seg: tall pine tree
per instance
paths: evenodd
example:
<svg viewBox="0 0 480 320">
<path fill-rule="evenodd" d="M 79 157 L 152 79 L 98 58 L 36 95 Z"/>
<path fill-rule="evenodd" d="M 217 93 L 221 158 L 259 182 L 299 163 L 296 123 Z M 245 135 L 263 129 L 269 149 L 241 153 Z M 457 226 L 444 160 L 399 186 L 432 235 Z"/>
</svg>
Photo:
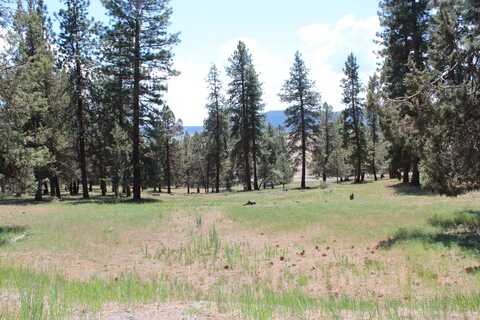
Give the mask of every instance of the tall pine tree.
<svg viewBox="0 0 480 320">
<path fill-rule="evenodd" d="M 289 152 L 295 157 L 295 164 L 297 168 L 301 164 L 301 188 L 305 190 L 306 186 L 307 153 L 312 149 L 316 131 L 318 126 L 318 107 L 320 96 L 315 90 L 313 81 L 309 79 L 309 71 L 305 65 L 300 53 L 296 52 L 293 65 L 290 72 L 290 78 L 285 83 L 280 94 L 281 100 L 289 105 L 285 112 L 287 117 L 285 124 L 289 132 Z"/>
<path fill-rule="evenodd" d="M 253 184 L 254 190 L 259 190 L 258 169 L 258 159 L 260 151 L 259 147 L 264 125 L 264 113 L 263 115 L 264 105 L 262 99 L 262 89 L 259 77 L 253 65 L 251 65 L 248 75 L 247 90 L 247 110 L 249 126 L 248 131 L 248 136 L 251 142 L 251 146 L 253 167 Z"/>
<path fill-rule="evenodd" d="M 329 173 L 328 170 L 329 165 L 335 144 L 335 115 L 333 111 L 333 107 L 327 103 L 324 103 L 320 111 L 320 117 L 319 126 L 317 130 L 318 141 L 315 145 L 313 155 L 313 172 L 318 176 L 322 176 L 323 183 L 327 181 L 327 177 Z"/>
<path fill-rule="evenodd" d="M 228 124 L 227 113 L 224 103 L 224 98 L 222 94 L 222 85 L 219 71 L 215 65 L 213 65 L 210 70 L 207 79 L 209 91 L 208 102 L 207 104 L 208 116 L 204 123 L 205 133 L 208 138 L 209 146 L 209 153 L 213 159 L 215 164 L 215 191 L 220 193 L 220 186 L 223 162 L 226 157 L 227 147 Z"/>
<path fill-rule="evenodd" d="M 141 201 L 140 130 L 141 119 L 145 113 L 145 109 L 153 104 L 160 105 L 162 101 L 162 92 L 166 90 L 165 81 L 176 73 L 172 66 L 173 48 L 179 41 L 178 34 L 168 33 L 172 11 L 167 0 L 147 0 L 139 1 L 117 0 L 102 0 L 116 27 L 120 28 L 125 36 L 127 46 L 119 54 L 123 56 L 132 79 L 132 139 L 133 189 L 133 200 Z"/>
<path fill-rule="evenodd" d="M 59 35 L 59 47 L 63 55 L 65 65 L 69 70 L 71 75 L 72 97 L 72 101 L 76 107 L 76 121 L 78 133 L 78 157 L 81 176 L 82 190 L 83 198 L 88 200 L 89 196 L 88 190 L 86 150 L 85 142 L 86 126 L 86 115 L 85 82 L 85 72 L 92 60 L 91 56 L 94 46 L 91 40 L 92 28 L 92 24 L 87 16 L 89 4 L 89 0 L 64 0 L 65 9 L 60 10 L 59 15 L 60 27 L 61 31 Z"/>
<path fill-rule="evenodd" d="M 226 69 L 227 74 L 230 78 L 228 90 L 229 101 L 232 126 L 231 134 L 233 139 L 237 141 L 233 149 L 232 157 L 237 158 L 240 166 L 241 175 L 245 190 L 252 191 L 251 149 L 250 120 L 248 100 L 248 91 L 249 75 L 251 71 L 252 58 L 245 44 L 240 41 L 234 53 L 229 59 L 229 64 Z"/>
<path fill-rule="evenodd" d="M 362 85 L 360 81 L 358 72 L 359 68 L 356 58 L 352 52 L 348 57 L 343 71 L 345 75 L 341 84 L 343 91 L 343 102 L 347 108 L 342 112 L 343 120 L 343 127 L 344 147 L 351 148 L 351 153 L 350 157 L 355 173 L 355 183 L 360 183 L 364 179 L 362 167 L 365 160 L 366 148 L 366 144 L 364 118 L 364 111 L 360 94 L 362 90 Z"/>
<path fill-rule="evenodd" d="M 393 173 L 399 170 L 403 170 L 403 181 L 407 183 L 410 181 L 409 172 L 412 172 L 412 184 L 420 185 L 419 163 L 420 159 L 421 144 L 416 133 L 417 128 L 413 128 L 415 113 L 410 104 L 394 102 L 395 99 L 406 97 L 414 93 L 410 91 L 406 85 L 406 77 L 413 66 L 420 70 L 424 68 L 428 44 L 428 32 L 430 17 L 429 0 L 408 0 L 404 1 L 390 0 L 381 0 L 379 6 L 379 16 L 382 30 L 379 34 L 380 44 L 384 47 L 380 52 L 384 60 L 381 77 L 384 84 L 385 95 L 390 103 L 386 103 L 382 115 L 382 125 L 385 136 L 391 144 L 390 152 L 391 164 L 391 172 Z"/>
<path fill-rule="evenodd" d="M 366 112 L 366 117 L 368 128 L 368 138 L 369 144 L 368 157 L 370 169 L 374 176 L 374 180 L 377 181 L 378 179 L 377 174 L 378 168 L 377 164 L 378 160 L 378 149 L 380 142 L 380 137 L 381 133 L 379 120 L 380 102 L 380 91 L 379 93 L 380 86 L 378 77 L 376 72 L 369 80 L 367 91 Z"/>
</svg>

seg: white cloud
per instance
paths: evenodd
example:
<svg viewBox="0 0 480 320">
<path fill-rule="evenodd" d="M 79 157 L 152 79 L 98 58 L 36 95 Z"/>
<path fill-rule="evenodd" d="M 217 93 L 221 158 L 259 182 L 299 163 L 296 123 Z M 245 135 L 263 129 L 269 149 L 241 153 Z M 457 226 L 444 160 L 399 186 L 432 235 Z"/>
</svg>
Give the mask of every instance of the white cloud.
<svg viewBox="0 0 480 320">
<path fill-rule="evenodd" d="M 207 95 L 205 80 L 208 70 L 208 66 L 194 61 L 177 61 L 175 68 L 181 72 L 180 76 L 175 77 L 169 81 L 167 97 L 168 103 L 178 118 L 182 119 L 185 125 L 199 125 L 203 124 L 203 120 L 206 116 L 205 106 Z"/>
<path fill-rule="evenodd" d="M 360 74 L 364 85 L 368 81 L 368 77 L 375 71 L 376 65 L 376 57 L 375 52 L 378 48 L 374 41 L 376 34 L 380 27 L 379 22 L 377 17 L 371 17 L 364 19 L 358 19 L 351 15 L 347 15 L 338 21 L 335 25 L 317 24 L 308 25 L 300 28 L 299 33 L 302 43 L 301 51 L 304 53 L 304 57 L 311 69 L 311 76 L 315 80 L 324 100 L 333 105 L 336 110 L 342 109 L 340 81 L 343 76 L 343 62 L 349 53 L 353 52 L 358 58 L 360 66 Z"/>
<path fill-rule="evenodd" d="M 315 80 L 323 100 L 333 105 L 336 110 L 342 109 L 340 81 L 343 76 L 342 69 L 347 56 L 352 51 L 359 59 L 362 80 L 365 85 L 369 75 L 375 71 L 376 65 L 375 51 L 378 47 L 373 41 L 377 32 L 380 28 L 378 18 L 374 16 L 362 19 L 348 14 L 332 25 L 326 24 L 314 24 L 303 26 L 297 30 L 298 39 L 285 39 L 285 43 L 293 43 L 299 39 L 299 49 L 302 53 L 307 65 L 311 70 L 311 78 Z M 268 110 L 277 110 L 287 107 L 280 102 L 278 94 L 284 81 L 288 76 L 295 49 L 287 47 L 283 50 L 273 49 L 266 43 L 260 43 L 253 37 L 239 37 L 221 44 L 212 50 L 212 60 L 223 72 L 229 56 L 233 53 L 239 40 L 244 41 L 252 54 L 255 66 L 260 75 L 264 90 L 264 100 Z M 182 72 L 180 76 L 170 81 L 168 97 L 169 102 L 173 109 L 186 125 L 200 125 L 207 114 L 204 107 L 207 94 L 205 80 L 210 64 L 202 61 L 196 61 L 179 58 L 176 62 L 178 70 Z"/>
</svg>

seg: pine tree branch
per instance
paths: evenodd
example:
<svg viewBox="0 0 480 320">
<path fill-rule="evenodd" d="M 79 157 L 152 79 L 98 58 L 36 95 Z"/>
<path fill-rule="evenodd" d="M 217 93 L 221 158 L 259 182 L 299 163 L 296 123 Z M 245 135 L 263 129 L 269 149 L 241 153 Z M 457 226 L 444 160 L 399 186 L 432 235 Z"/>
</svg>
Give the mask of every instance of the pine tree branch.
<svg viewBox="0 0 480 320">
<path fill-rule="evenodd" d="M 400 97 L 391 99 L 392 98 L 386 98 L 388 102 L 397 103 L 407 103 L 411 102 L 411 100 L 422 94 L 430 88 L 436 85 L 445 80 L 445 77 L 457 67 L 460 63 L 460 61 L 457 61 L 453 66 L 446 71 L 439 77 L 427 85 L 424 86 L 419 90 L 415 93 L 409 96 L 404 97 Z"/>
</svg>

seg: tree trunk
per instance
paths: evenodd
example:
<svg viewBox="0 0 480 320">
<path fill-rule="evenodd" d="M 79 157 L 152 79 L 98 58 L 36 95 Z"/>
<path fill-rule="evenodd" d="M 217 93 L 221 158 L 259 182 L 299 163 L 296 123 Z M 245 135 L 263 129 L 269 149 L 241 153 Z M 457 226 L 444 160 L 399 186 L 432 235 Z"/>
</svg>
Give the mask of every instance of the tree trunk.
<svg viewBox="0 0 480 320">
<path fill-rule="evenodd" d="M 167 193 L 170 194 L 171 194 L 171 171 L 170 152 L 170 144 L 171 143 L 167 142 L 165 148 L 166 146 L 166 171 L 167 189 Z"/>
<path fill-rule="evenodd" d="M 250 157 L 249 159 L 250 151 L 250 145 L 248 137 L 248 131 L 249 129 L 248 122 L 249 117 L 247 104 L 246 91 L 245 72 L 242 72 L 241 87 L 242 93 L 242 140 L 244 160 L 244 166 L 245 164 L 244 173 L 245 177 L 244 178 L 245 188 L 247 192 L 252 190 L 251 178 Z"/>
<path fill-rule="evenodd" d="M 75 67 L 76 88 L 77 115 L 78 126 L 78 130 L 79 156 L 79 162 L 81 174 L 81 181 L 82 185 L 83 199 L 88 199 L 89 197 L 87 181 L 87 170 L 85 146 L 85 133 L 84 112 L 82 92 L 83 85 L 82 82 L 82 75 L 81 64 L 77 54 L 76 62 L 75 60 L 76 68 Z"/>
<path fill-rule="evenodd" d="M 51 197 L 55 197 L 55 189 L 54 176 L 52 176 L 49 178 L 50 190 L 50 195 Z"/>
<path fill-rule="evenodd" d="M 117 181 L 115 182 L 113 182 L 112 185 L 113 192 L 116 199 L 120 198 L 119 197 L 119 192 L 118 188 L 119 186 Z"/>
<path fill-rule="evenodd" d="M 133 169 L 133 201 L 141 201 L 141 185 L 140 154 L 140 113 L 140 80 L 141 82 L 140 63 L 141 56 L 140 49 L 140 24 L 139 17 L 136 17 L 135 22 L 134 45 L 134 62 L 133 89 L 133 130 L 132 135 L 133 149 L 132 153 Z"/>
<path fill-rule="evenodd" d="M 204 188 L 206 194 L 207 192 L 208 194 L 210 185 L 211 165 L 210 160 L 207 160 L 206 179 L 205 177 Z"/>
<path fill-rule="evenodd" d="M 58 176 L 55 176 L 53 177 L 54 181 L 55 196 L 59 199 L 61 199 L 60 183 L 59 180 Z"/>
<path fill-rule="evenodd" d="M 360 157 L 357 156 L 357 161 L 356 172 L 355 183 L 360 183 L 361 181 L 361 161 Z"/>
<path fill-rule="evenodd" d="M 105 179 L 102 178 L 100 181 L 101 192 L 102 196 L 106 196 L 107 192 L 107 185 Z"/>
<path fill-rule="evenodd" d="M 302 160 L 301 185 L 301 189 L 305 189 L 306 187 L 306 137 L 305 122 L 305 118 L 303 101 L 303 97 L 301 97 L 301 144 Z"/>
<path fill-rule="evenodd" d="M 409 175 L 410 168 L 411 167 L 407 166 L 404 168 L 403 175 L 403 183 L 408 184 L 410 180 Z"/>
<path fill-rule="evenodd" d="M 362 154 L 360 137 L 359 122 L 359 116 L 357 112 L 357 106 L 355 102 L 356 101 L 354 96 L 352 96 L 351 99 L 352 103 L 353 117 L 355 135 L 356 153 L 355 158 L 356 156 L 356 170 L 355 183 L 359 183 L 361 182 L 362 160 Z"/>
<path fill-rule="evenodd" d="M 37 181 L 37 189 L 35 195 L 35 201 L 42 201 L 42 188 L 43 184 L 42 180 L 38 178 Z"/>
<path fill-rule="evenodd" d="M 43 195 L 44 195 L 48 196 L 49 194 L 48 182 L 45 180 L 43 183 Z"/>
<path fill-rule="evenodd" d="M 248 141 L 246 141 L 242 144 L 244 144 L 244 148 L 245 166 L 245 175 L 244 179 L 245 181 L 245 185 L 246 191 L 250 191 L 252 190 L 251 179 L 250 162 L 249 155 L 250 151 L 249 150 Z"/>
<path fill-rule="evenodd" d="M 420 179 L 419 164 L 420 160 L 418 158 L 413 161 L 412 172 L 412 176 L 411 183 L 413 186 L 420 187 Z"/>
<path fill-rule="evenodd" d="M 221 160 L 220 155 L 221 151 L 220 140 L 221 139 L 220 134 L 220 117 L 219 102 L 217 99 L 216 104 L 216 132 L 215 136 L 216 142 L 216 155 L 215 174 L 216 172 L 215 181 L 215 192 L 218 193 L 220 192 L 220 180 Z"/>
<path fill-rule="evenodd" d="M 93 192 L 93 183 L 90 179 L 89 184 L 89 192 Z"/>
<path fill-rule="evenodd" d="M 253 124 L 252 129 L 253 142 L 252 147 L 253 168 L 254 182 L 254 190 L 259 190 L 258 178 L 257 173 L 257 148 L 256 139 L 255 134 L 256 136 L 255 129 L 255 124 Z"/>
<path fill-rule="evenodd" d="M 77 182 L 75 181 L 73 181 L 72 185 L 71 194 L 73 195 L 77 195 L 78 193 L 78 189 Z"/>
<path fill-rule="evenodd" d="M 322 179 L 325 184 L 327 181 L 327 166 L 329 161 L 331 149 L 330 151 L 330 142 L 329 121 L 329 107 L 326 107 L 325 110 L 324 127 L 325 125 L 325 155 L 323 163 L 322 174 Z"/>
</svg>

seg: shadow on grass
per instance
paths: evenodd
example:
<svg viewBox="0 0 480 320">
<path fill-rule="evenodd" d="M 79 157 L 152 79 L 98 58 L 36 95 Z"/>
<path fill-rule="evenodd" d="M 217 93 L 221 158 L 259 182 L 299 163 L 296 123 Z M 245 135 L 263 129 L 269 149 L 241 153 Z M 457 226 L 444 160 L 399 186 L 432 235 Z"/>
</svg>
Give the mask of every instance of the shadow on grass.
<svg viewBox="0 0 480 320">
<path fill-rule="evenodd" d="M 41 201 L 37 201 L 32 198 L 0 198 L 0 206 L 27 206 L 44 204 L 52 202 L 55 199 L 53 198 L 48 197 Z"/>
<path fill-rule="evenodd" d="M 388 188 L 392 188 L 396 194 L 401 195 L 426 196 L 435 196 L 435 194 L 429 191 L 423 190 L 419 187 L 408 184 L 402 183 L 392 185 Z"/>
<path fill-rule="evenodd" d="M 388 249 L 402 242 L 413 241 L 417 241 L 429 244 L 441 244 L 446 247 L 457 246 L 476 255 L 480 255 L 480 210 L 469 210 L 456 213 L 454 217 L 444 218 L 436 216 L 429 220 L 429 224 L 437 229 L 433 232 L 426 232 L 418 229 L 414 230 L 400 229 L 390 238 L 379 243 L 377 248 Z"/>
<path fill-rule="evenodd" d="M 163 200 L 154 198 L 145 198 L 138 202 L 133 201 L 131 198 L 121 197 L 117 199 L 113 195 L 105 196 L 98 195 L 92 196 L 88 199 L 83 199 L 79 196 L 64 195 L 60 201 L 69 204 L 73 205 L 94 204 L 103 204 L 134 203 L 143 204 L 150 203 L 163 202 Z M 36 205 L 47 204 L 58 200 L 53 197 L 45 196 L 42 201 L 37 201 L 32 198 L 20 198 L 8 197 L 0 198 L 0 206 L 31 206 Z M 151 196 L 157 196 L 156 194 Z"/>
<path fill-rule="evenodd" d="M 124 204 L 138 204 L 157 203 L 164 202 L 161 199 L 147 198 L 142 199 L 140 202 L 135 201 L 130 198 L 116 198 L 113 196 L 93 196 L 89 199 L 73 198 L 65 198 L 61 200 L 70 205 L 76 205 L 97 204 L 101 205 Z"/>
<path fill-rule="evenodd" d="M 0 226 L 0 247 L 8 242 L 8 238 L 13 235 L 25 232 L 27 228 L 23 226 L 16 225 L 13 225 L 9 226 Z"/>
<path fill-rule="evenodd" d="M 330 185 L 326 183 L 325 184 L 321 183 L 323 184 L 313 185 L 307 186 L 303 189 L 300 187 L 292 187 L 287 190 L 296 191 L 305 191 L 323 189 L 327 189 L 331 186 Z"/>
</svg>

